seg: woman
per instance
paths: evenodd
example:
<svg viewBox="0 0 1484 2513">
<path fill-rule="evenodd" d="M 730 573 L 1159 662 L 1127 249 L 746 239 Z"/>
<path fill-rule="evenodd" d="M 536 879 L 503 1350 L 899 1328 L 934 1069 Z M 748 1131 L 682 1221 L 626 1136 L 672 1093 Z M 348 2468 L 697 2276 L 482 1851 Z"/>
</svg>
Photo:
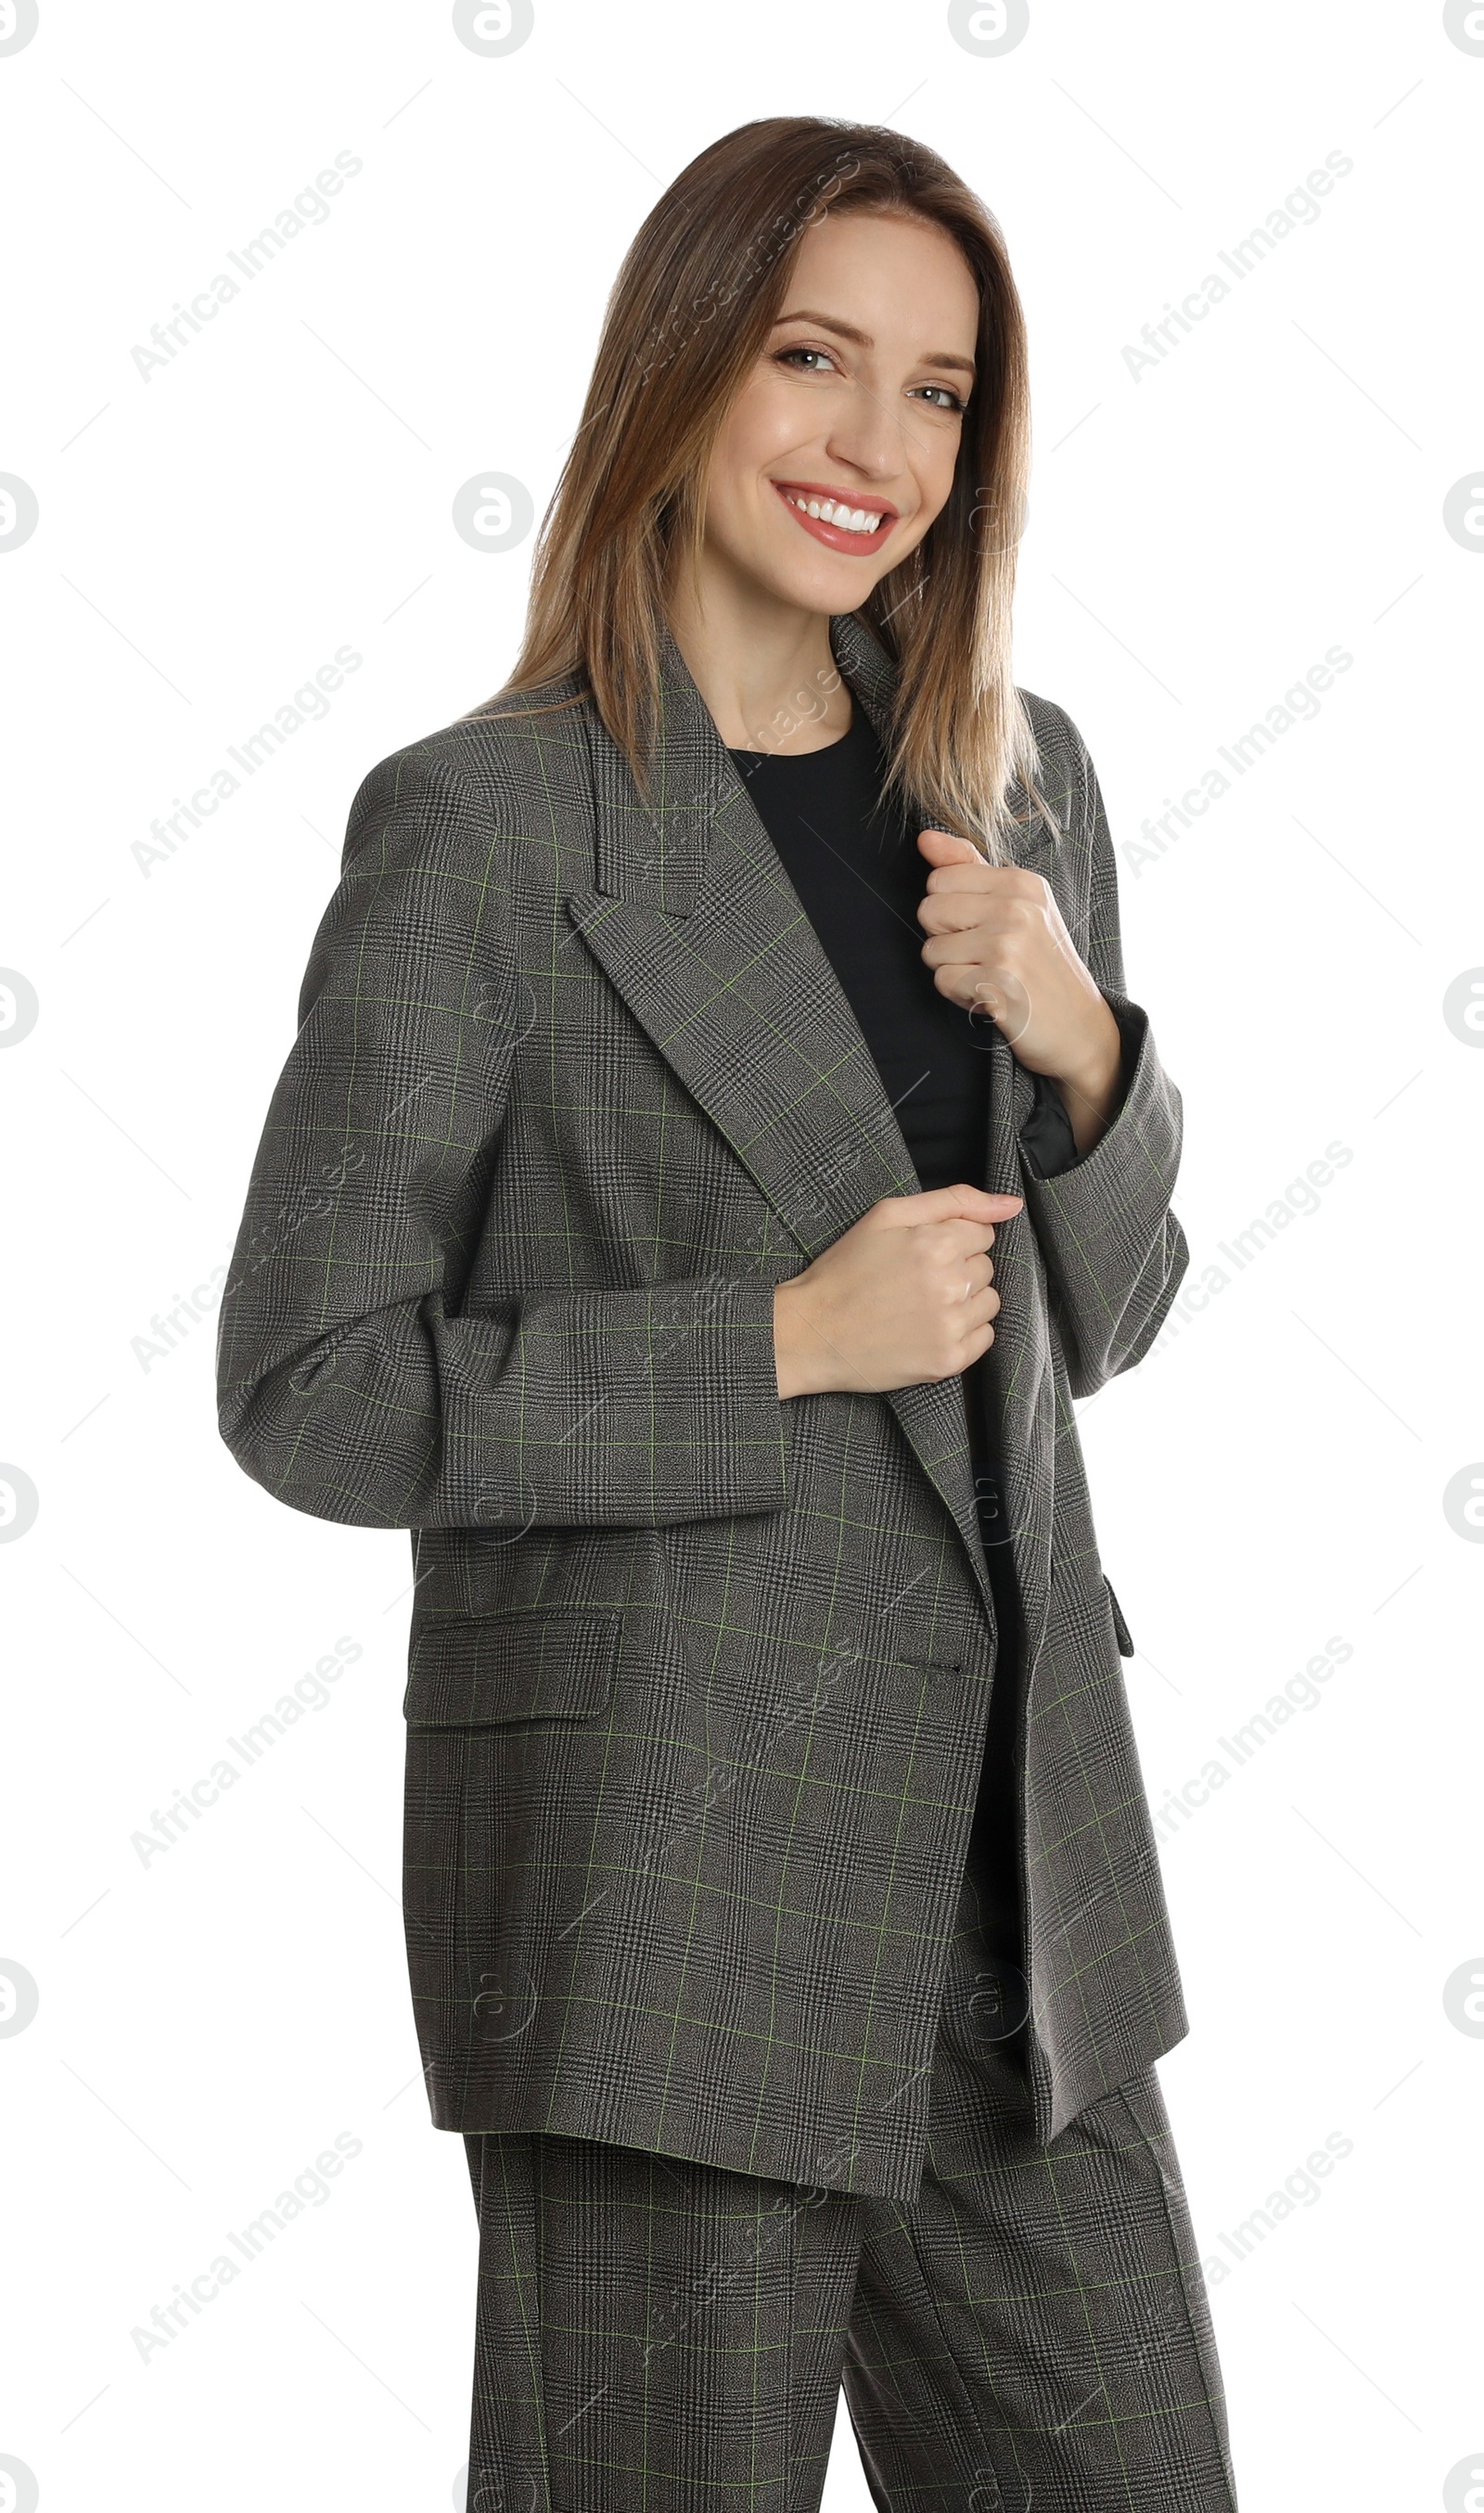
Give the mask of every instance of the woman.
<svg viewBox="0 0 1484 2513">
<path fill-rule="evenodd" d="M 739 129 L 687 167 L 639 231 L 612 297 L 584 418 L 541 537 L 523 656 L 490 705 L 381 764 L 361 789 L 254 1175 L 219 1343 L 222 1433 L 245 1469 L 295 1508 L 414 1534 L 404 1902 L 415 2006 L 435 2124 L 466 2136 L 481 2238 L 470 2506 L 816 2506 L 842 2380 L 877 2504 L 1223 2510 L 1234 2502 L 1205 2294 L 1152 2062 L 1186 2027 L 1118 1659 L 1132 1645 L 1100 1569 L 1071 1404 L 1143 1356 L 1187 1262 L 1171 1210 L 1181 1105 L 1122 975 L 1112 849 L 1087 750 L 1062 709 L 1012 685 L 1009 606 L 1027 449 L 1024 331 L 999 229 L 934 153 L 888 131 L 784 118 Z"/>
</svg>

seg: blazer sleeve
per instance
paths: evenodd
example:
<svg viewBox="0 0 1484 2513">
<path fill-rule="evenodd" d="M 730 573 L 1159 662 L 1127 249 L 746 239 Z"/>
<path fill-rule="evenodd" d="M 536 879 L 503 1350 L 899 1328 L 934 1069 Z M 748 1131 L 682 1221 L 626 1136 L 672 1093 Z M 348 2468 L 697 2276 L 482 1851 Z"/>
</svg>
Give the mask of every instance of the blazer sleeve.
<svg viewBox="0 0 1484 2513">
<path fill-rule="evenodd" d="M 1070 837 L 1088 851 L 1090 915 L 1084 957 L 1118 1024 L 1123 1044 L 1121 1101 L 1106 1130 L 1084 1157 L 1056 1176 L 1042 1177 L 1023 1156 L 1021 1165 L 1026 1203 L 1047 1266 L 1049 1295 L 1062 1337 L 1073 1397 L 1088 1397 L 1114 1376 L 1134 1366 L 1154 1342 L 1189 1262 L 1188 1243 L 1170 1207 L 1182 1147 L 1183 1100 L 1160 1061 L 1146 1012 L 1128 997 L 1122 957 L 1115 858 L 1099 782 L 1081 736 L 1063 715 L 1075 765 Z"/>
<path fill-rule="evenodd" d="M 217 1364 L 220 1431 L 243 1469 L 286 1504 L 325 1519 L 375 1527 L 643 1525 L 777 1509 L 787 1503 L 786 1414 L 777 1389 L 771 1281 L 717 1273 L 631 1289 L 539 1290 L 470 1314 L 463 1302 L 490 1194 L 522 1017 L 492 810 L 430 746 L 397 754 L 371 773 L 352 805 L 341 880 L 318 928 L 300 999 L 300 1028 L 268 1108 L 219 1319 Z"/>
</svg>

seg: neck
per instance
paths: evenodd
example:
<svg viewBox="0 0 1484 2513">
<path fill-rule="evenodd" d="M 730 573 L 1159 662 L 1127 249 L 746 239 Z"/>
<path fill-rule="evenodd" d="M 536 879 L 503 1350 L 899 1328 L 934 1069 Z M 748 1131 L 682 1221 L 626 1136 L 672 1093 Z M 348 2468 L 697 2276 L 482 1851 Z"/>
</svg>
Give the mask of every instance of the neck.
<svg viewBox="0 0 1484 2513">
<path fill-rule="evenodd" d="M 679 651 L 726 746 L 790 753 L 813 751 L 840 739 L 852 725 L 852 699 L 829 648 L 828 615 L 807 611 L 782 601 L 754 579 L 743 578 L 703 552 L 699 571 L 676 578 L 666 604 L 667 619 Z"/>
</svg>

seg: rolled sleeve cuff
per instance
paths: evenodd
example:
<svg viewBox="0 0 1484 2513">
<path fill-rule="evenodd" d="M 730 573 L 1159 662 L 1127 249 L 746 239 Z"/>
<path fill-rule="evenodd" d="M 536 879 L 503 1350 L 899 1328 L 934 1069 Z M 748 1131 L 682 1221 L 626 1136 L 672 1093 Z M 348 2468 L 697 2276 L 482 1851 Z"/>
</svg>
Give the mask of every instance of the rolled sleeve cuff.
<svg viewBox="0 0 1484 2513">
<path fill-rule="evenodd" d="M 1023 1161 L 1031 1176 L 1044 1180 L 1059 1177 L 1092 1155 L 1079 1153 L 1072 1124 L 1058 1085 L 1046 1075 L 1032 1074 L 1036 1102 L 1019 1132 Z M 1127 1100 L 1145 1027 L 1145 1017 L 1140 1007 L 1105 997 L 1118 1024 L 1122 1047 L 1116 1102 L 1103 1133 L 1110 1131 Z"/>
</svg>

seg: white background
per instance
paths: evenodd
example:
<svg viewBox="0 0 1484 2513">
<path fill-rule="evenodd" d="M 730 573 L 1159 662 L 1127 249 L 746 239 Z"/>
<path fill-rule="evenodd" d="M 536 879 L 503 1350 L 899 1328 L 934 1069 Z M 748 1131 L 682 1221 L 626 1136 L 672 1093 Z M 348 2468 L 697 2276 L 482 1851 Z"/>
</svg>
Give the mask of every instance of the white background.
<svg viewBox="0 0 1484 2513">
<path fill-rule="evenodd" d="M 1353 1653 L 1206 1803 L 1168 1824 L 1164 1865 L 1194 2031 L 1160 2066 L 1211 2287 L 1244 2513 L 1463 2506 L 1484 2450 L 1478 2306 L 1480 2029 L 1452 1976 L 1484 1964 L 1478 1855 L 1477 1546 L 1444 1517 L 1444 1489 L 1483 1455 L 1471 1262 L 1480 1032 L 1444 1019 L 1445 991 L 1484 957 L 1476 870 L 1479 549 L 1449 536 L 1443 502 L 1480 458 L 1477 181 L 1484 35 L 1452 41 L 1440 6 L 1032 4 L 1025 39 L 996 58 L 967 51 L 940 8 L 540 0 L 530 40 L 494 59 L 458 41 L 447 6 L 47 6 L 33 39 L 0 56 L 11 379 L 0 462 L 36 494 L 40 523 L 0 560 L 14 848 L 0 960 L 35 987 L 40 1017 L 0 1059 L 13 1193 L 1 1454 L 40 1494 L 35 1526 L 0 1550 L 10 1621 L 2 1956 L 38 1984 L 35 2020 L 0 2041 L 11 2164 L 2 2453 L 33 2473 L 42 2508 L 450 2506 L 466 2445 L 476 2246 L 461 2142 L 427 2126 L 397 1907 L 408 1538 L 297 1518 L 241 1476 L 214 1428 L 212 1301 L 151 1329 L 225 1262 L 352 793 L 373 763 L 498 688 L 515 652 L 530 550 L 475 552 L 451 528 L 454 493 L 485 464 L 550 495 L 621 251 L 665 182 L 725 128 L 778 110 L 890 121 L 939 147 L 1002 219 L 1031 328 L 1036 453 L 1018 610 L 1017 678 L 1064 704 L 1090 743 L 1121 850 L 1127 974 L 1183 1096 L 1190 1301 L 1146 1363 L 1083 1411 L 1103 1553 L 1140 1648 L 1126 1669 L 1151 1800 L 1161 1803 L 1336 1637 Z M 328 215 L 146 380 L 130 354 L 344 149 L 363 161 Z M 172 855 L 141 866 L 136 847 L 342 645 L 363 658 L 330 704 Z M 146 2362 L 132 2335 L 343 2132 L 361 2150 L 276 2244 Z M 221 1802 L 146 1863 L 133 1840 L 342 1638 L 361 1655 Z M 1336 150 L 1352 168 L 1222 303 L 1136 380 L 1123 353 Z M 1140 830 L 1337 645 L 1352 664 L 1177 844 L 1140 863 Z M 1251 2220 L 1332 2133 L 1350 2149 L 1311 2193 Z M 869 2500 L 842 2414 L 827 2513 Z M 1221 1247 L 1286 1196 L 1294 1217 L 1239 1268 Z M 1290 1190 L 1332 1142 L 1351 1155 L 1312 1200 Z"/>
</svg>

